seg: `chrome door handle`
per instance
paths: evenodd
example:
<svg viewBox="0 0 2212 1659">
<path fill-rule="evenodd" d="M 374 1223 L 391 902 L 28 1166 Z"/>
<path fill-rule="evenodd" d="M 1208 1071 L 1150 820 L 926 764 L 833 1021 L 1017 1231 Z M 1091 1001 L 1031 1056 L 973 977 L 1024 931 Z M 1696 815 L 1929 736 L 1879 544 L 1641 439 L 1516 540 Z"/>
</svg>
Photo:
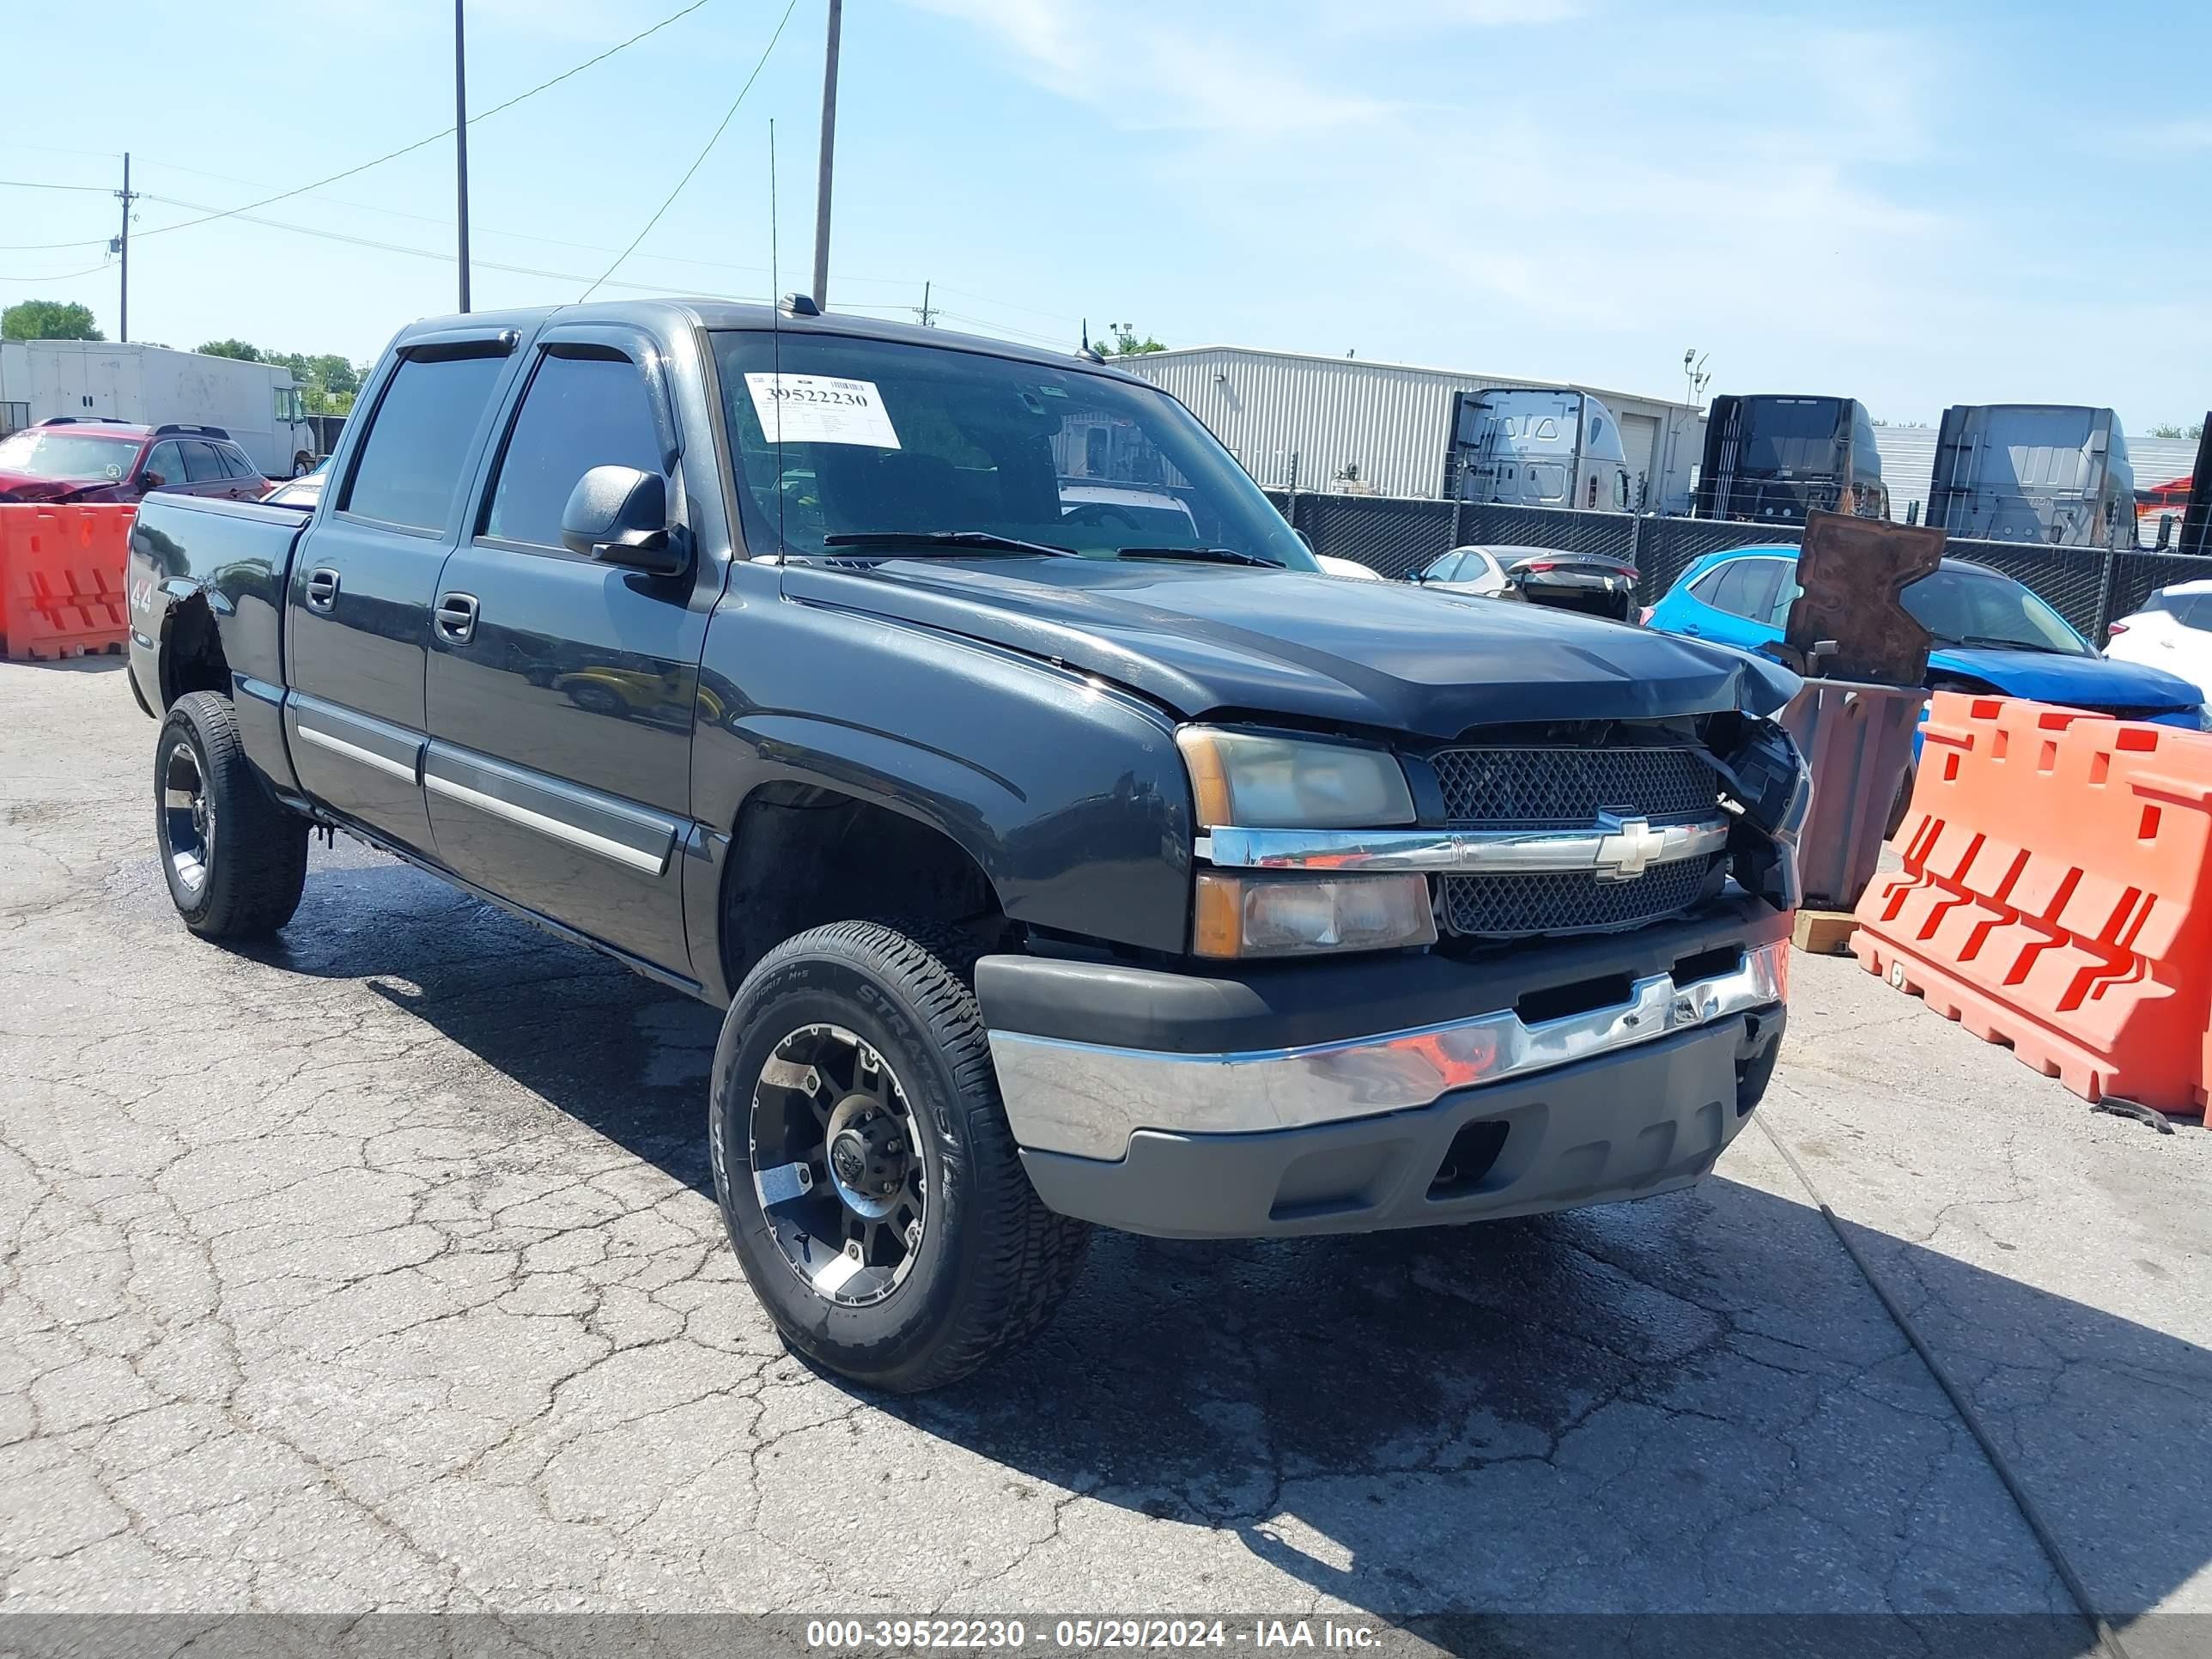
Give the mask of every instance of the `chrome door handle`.
<svg viewBox="0 0 2212 1659">
<path fill-rule="evenodd" d="M 471 638 L 478 617 L 479 603 L 475 595 L 452 591 L 439 599 L 434 618 L 436 631 L 441 638 L 453 643 L 466 643 Z"/>
<path fill-rule="evenodd" d="M 310 609 L 326 613 L 331 610 L 340 590 L 340 578 L 338 571 L 325 566 L 311 571 L 306 581 L 306 602 Z"/>
</svg>

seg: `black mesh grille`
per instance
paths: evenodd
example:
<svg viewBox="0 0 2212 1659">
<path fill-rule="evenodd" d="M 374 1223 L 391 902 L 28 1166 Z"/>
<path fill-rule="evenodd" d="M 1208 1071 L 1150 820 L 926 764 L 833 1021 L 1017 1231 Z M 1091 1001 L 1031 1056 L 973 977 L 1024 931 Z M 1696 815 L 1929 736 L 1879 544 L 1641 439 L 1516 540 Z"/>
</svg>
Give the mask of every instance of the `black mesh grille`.
<svg viewBox="0 0 2212 1659">
<path fill-rule="evenodd" d="M 1625 882 L 1601 882 L 1587 873 L 1444 877 L 1441 883 L 1440 918 L 1449 933 L 1461 935 L 1520 937 L 1533 934 L 1624 930 L 1659 920 L 1693 905 L 1704 894 L 1723 854 L 1681 860 L 1650 867 L 1644 875 Z"/>
<path fill-rule="evenodd" d="M 1486 747 L 1446 749 L 1432 757 L 1452 824 L 1488 827 L 1589 827 L 1603 811 L 1658 821 L 1711 817 L 1719 794 L 1716 775 L 1692 748 L 1644 748 Z"/>
</svg>

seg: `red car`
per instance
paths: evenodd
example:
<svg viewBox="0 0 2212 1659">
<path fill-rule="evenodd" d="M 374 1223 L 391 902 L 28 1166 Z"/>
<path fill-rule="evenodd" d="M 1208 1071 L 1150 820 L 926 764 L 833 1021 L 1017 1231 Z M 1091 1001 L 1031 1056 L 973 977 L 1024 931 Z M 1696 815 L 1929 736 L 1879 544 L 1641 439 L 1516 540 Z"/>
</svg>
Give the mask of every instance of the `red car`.
<svg viewBox="0 0 2212 1659">
<path fill-rule="evenodd" d="M 168 423 L 156 427 L 80 417 L 57 417 L 0 439 L 0 502 L 135 502 L 155 489 L 251 501 L 260 497 L 270 485 L 223 428 Z"/>
</svg>

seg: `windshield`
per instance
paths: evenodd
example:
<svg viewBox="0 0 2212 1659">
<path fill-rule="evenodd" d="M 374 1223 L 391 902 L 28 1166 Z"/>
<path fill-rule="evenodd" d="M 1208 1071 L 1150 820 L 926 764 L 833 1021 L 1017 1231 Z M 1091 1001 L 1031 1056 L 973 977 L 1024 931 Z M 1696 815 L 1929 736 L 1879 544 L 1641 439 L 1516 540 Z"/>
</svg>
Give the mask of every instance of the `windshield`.
<svg viewBox="0 0 2212 1659">
<path fill-rule="evenodd" d="M 1747 398 L 1743 416 L 1745 431 L 1740 467 L 1750 472 L 1833 475 L 1838 470 L 1844 441 L 1838 433 L 1840 406 L 1837 398 Z"/>
<path fill-rule="evenodd" d="M 1899 596 L 1906 611 L 1937 637 L 1938 642 L 1957 645 L 2009 646 L 2076 656 L 2093 655 L 2087 645 L 2051 607 L 2019 583 L 1993 573 L 1941 567 L 1937 571 L 1903 589 Z"/>
<path fill-rule="evenodd" d="M 42 428 L 18 432 L 0 441 L 0 469 L 40 479 L 71 480 L 123 477 L 138 442 L 137 439 L 61 433 Z"/>
<path fill-rule="evenodd" d="M 1089 371 L 889 341 L 823 335 L 727 331 L 714 336 L 749 550 L 805 556 L 824 552 L 824 537 L 976 532 L 1112 558 L 1123 548 L 1224 548 L 1297 570 L 1316 571 L 1316 562 L 1252 480 L 1187 410 L 1164 393 Z M 780 416 L 782 443 L 771 441 Z"/>
</svg>

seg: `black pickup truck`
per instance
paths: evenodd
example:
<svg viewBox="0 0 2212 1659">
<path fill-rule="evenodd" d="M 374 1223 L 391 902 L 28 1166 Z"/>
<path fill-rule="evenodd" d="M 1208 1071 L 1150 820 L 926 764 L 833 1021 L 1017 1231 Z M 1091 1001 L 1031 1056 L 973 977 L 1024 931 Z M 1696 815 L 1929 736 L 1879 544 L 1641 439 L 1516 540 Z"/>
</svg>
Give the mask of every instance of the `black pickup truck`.
<svg viewBox="0 0 2212 1659">
<path fill-rule="evenodd" d="M 407 327 L 371 376 L 312 507 L 149 497 L 132 534 L 131 681 L 161 720 L 153 777 L 161 864 L 187 927 L 213 939 L 282 928 L 301 898 L 311 829 L 339 830 L 726 1011 L 706 1124 L 721 1209 L 748 1279 L 792 1346 L 878 1387 L 919 1389 L 956 1378 L 1040 1328 L 1070 1288 L 1092 1223 L 1171 1237 L 1273 1237 L 1476 1220 L 1666 1192 L 1708 1171 L 1762 1096 L 1783 1033 L 1787 928 L 1808 781 L 1773 719 L 1796 682 L 1763 659 L 1604 620 L 1329 577 L 1238 465 L 1176 401 L 1097 360 L 825 315 L 794 300 L 778 308 L 663 301 L 477 314 Z"/>
</svg>

